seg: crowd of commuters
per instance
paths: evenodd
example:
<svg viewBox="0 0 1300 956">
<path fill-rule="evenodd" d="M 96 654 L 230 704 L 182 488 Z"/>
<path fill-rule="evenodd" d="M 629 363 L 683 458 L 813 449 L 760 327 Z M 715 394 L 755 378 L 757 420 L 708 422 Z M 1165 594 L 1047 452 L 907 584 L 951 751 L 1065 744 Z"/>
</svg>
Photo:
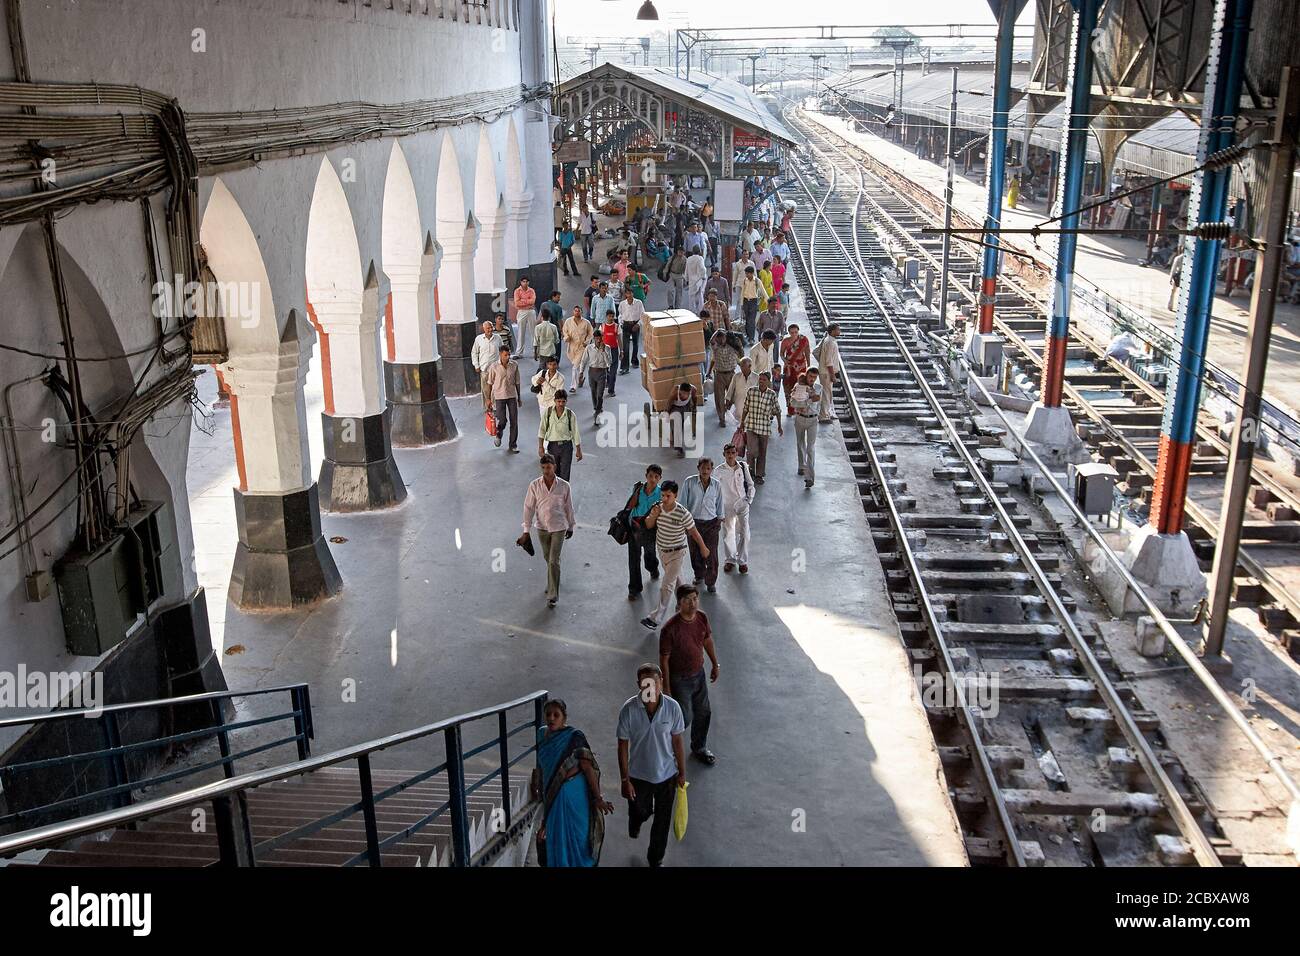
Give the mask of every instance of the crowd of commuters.
<svg viewBox="0 0 1300 956">
<path fill-rule="evenodd" d="M 512 293 L 517 333 L 505 315 L 483 325 L 471 357 L 483 378 L 483 401 L 499 448 L 508 429 L 508 450 L 517 452 L 520 361 L 530 348 L 537 369 L 527 379 L 539 405 L 539 475 L 526 488 L 520 545 L 533 554 L 533 530 L 547 568 L 546 605 L 559 603 L 562 547 L 577 528 L 571 477 L 574 463 L 583 460 L 581 431 L 572 401 L 589 387 L 593 426 L 600 425 L 605 395 L 615 396 L 617 378 L 639 364 L 639 335 L 652 280 L 638 267 L 648 254 L 658 260 L 657 279 L 666 282 L 669 306 L 697 311 L 705 320 L 707 350 L 704 371 L 721 432 L 721 460 L 701 456 L 683 480 L 665 479 L 661 464 L 647 467 L 614 520 L 627 553 L 629 602 L 640 602 L 648 575 L 654 603 L 639 623 L 658 637 L 658 659 L 636 669 L 637 692 L 622 705 L 616 727 L 621 794 L 627 803 L 629 836 L 636 839 L 649 821 L 648 862 L 657 867 L 664 860 L 676 797 L 685 783 L 687 757 L 711 767 L 717 759 L 708 746 L 711 711 L 708 687 L 720 676 L 717 646 L 700 594 L 717 595 L 719 575 L 749 574 L 750 510 L 765 479 L 771 442 L 793 425 L 798 471 L 808 488 L 814 487 L 817 425 L 832 421 L 831 394 L 839 361 L 836 325 L 816 345 L 789 320 L 789 287 L 784 270 L 790 254 L 784 231 L 754 224 L 741 234 L 741 257 L 728 279 L 720 268 L 710 205 L 693 209 L 683 192 L 671 194 L 663 217 L 643 216 L 610 238 L 607 275 L 598 272 L 566 316 L 558 290 L 538 313 L 535 292 L 525 278 Z M 602 790 L 599 765 L 583 733 L 569 726 L 565 701 L 550 700 L 540 735 L 533 793 L 545 803 L 538 861 L 547 866 L 593 866 L 599 859 L 605 816 L 615 810 Z M 578 274 L 572 248 L 580 243 L 584 264 L 597 258 L 595 216 L 583 205 L 575 229 L 557 212 L 557 255 L 564 271 Z M 699 397 L 686 382 L 669 402 L 694 420 Z M 668 444 L 685 444 L 678 434 Z"/>
</svg>

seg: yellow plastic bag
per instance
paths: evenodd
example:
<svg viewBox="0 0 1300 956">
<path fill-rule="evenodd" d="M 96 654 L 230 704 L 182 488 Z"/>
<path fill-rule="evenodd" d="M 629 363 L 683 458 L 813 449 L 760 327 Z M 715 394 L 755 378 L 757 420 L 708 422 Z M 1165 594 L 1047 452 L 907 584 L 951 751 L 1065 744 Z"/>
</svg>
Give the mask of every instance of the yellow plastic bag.
<svg viewBox="0 0 1300 956">
<path fill-rule="evenodd" d="M 688 817 L 687 789 L 689 782 L 677 787 L 673 821 L 673 831 L 678 841 L 683 839 L 687 829 Z"/>
</svg>

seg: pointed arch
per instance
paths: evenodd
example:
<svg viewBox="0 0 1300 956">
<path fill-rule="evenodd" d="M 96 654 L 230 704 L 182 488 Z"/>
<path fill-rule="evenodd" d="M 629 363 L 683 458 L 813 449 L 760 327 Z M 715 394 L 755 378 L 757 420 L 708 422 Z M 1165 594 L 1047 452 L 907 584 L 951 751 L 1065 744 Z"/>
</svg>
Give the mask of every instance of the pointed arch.
<svg viewBox="0 0 1300 956">
<path fill-rule="evenodd" d="M 280 341 L 278 317 L 272 295 L 272 288 L 257 238 L 240 205 L 222 179 L 216 178 L 200 226 L 200 242 L 206 256 L 208 265 L 217 281 L 222 313 L 226 318 L 227 339 L 232 356 L 257 349 L 274 349 Z M 243 301 L 238 305 L 228 300 L 233 289 Z"/>
</svg>

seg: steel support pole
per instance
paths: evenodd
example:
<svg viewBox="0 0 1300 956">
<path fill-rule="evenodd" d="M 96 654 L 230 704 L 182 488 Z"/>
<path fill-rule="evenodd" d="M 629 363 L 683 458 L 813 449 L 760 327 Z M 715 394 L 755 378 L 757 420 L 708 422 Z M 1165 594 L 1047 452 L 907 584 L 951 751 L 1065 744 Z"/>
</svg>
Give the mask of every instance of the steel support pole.
<svg viewBox="0 0 1300 956">
<path fill-rule="evenodd" d="M 942 243 L 941 275 L 939 289 L 939 329 L 947 328 L 948 279 L 949 275 L 952 209 L 954 186 L 954 159 L 953 144 L 957 110 L 958 76 L 958 68 L 954 67 L 952 71 L 952 87 L 947 132 L 946 157 L 946 182 L 944 196 L 944 231 Z"/>
<path fill-rule="evenodd" d="M 1149 523 L 1161 534 L 1176 534 L 1182 530 L 1187 485 L 1195 441 L 1196 423 L 1221 242 L 1198 239 L 1185 242 L 1180 287 L 1180 306 L 1173 339 L 1181 343 L 1176 367 L 1169 378 Z M 1216 0 L 1197 155 L 1198 165 L 1216 152 L 1233 144 L 1243 82 L 1253 0 Z M 1203 223 L 1221 221 L 1226 217 L 1230 168 L 1203 171 L 1196 176 L 1189 208 L 1189 222 Z"/>
<path fill-rule="evenodd" d="M 1003 199 L 1004 171 L 1009 119 L 1014 32 L 1015 21 L 1023 7 L 1025 0 L 988 0 L 998 22 L 996 45 L 994 94 L 986 171 L 988 191 L 988 202 L 985 220 L 985 247 L 983 253 L 978 329 L 979 333 L 991 333 L 993 328 L 994 307 L 999 260 L 998 237 Z"/>
<path fill-rule="evenodd" d="M 1091 110 L 1090 106 L 1093 65 L 1092 41 L 1097 22 L 1100 0 L 1072 0 L 1075 9 L 1070 60 L 1070 115 L 1063 129 L 1060 184 L 1055 213 L 1062 216 L 1061 230 L 1078 229 L 1078 209 L 1081 202 Z M 1052 298 L 1042 377 L 1041 401 L 1045 407 L 1053 408 L 1061 406 L 1069 329 L 1077 234 L 1069 230 L 1059 235 Z"/>
<path fill-rule="evenodd" d="M 1264 248 L 1257 260 L 1244 367 L 1239 394 L 1240 412 L 1234 427 L 1218 541 L 1213 564 L 1210 612 L 1202 655 L 1218 658 L 1222 653 L 1248 491 L 1252 480 L 1252 464 L 1260 426 L 1259 416 L 1277 293 L 1285 263 L 1287 233 L 1296 149 L 1297 119 L 1300 114 L 1300 70 L 1284 66 L 1278 100 L 1278 110 L 1270 153 L 1270 163 L 1266 194 L 1262 207 Z"/>
</svg>

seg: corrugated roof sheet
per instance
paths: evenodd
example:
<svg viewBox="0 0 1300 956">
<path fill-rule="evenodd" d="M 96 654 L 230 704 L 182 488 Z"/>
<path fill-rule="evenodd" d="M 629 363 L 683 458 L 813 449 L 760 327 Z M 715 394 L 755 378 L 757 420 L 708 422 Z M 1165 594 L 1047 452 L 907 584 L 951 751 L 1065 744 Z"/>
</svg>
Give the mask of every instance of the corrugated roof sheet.
<svg viewBox="0 0 1300 956">
<path fill-rule="evenodd" d="M 729 119 L 735 123 L 790 145 L 796 142 L 794 133 L 771 113 L 767 106 L 745 86 L 735 81 L 693 69 L 690 80 L 675 75 L 663 67 L 603 63 L 560 84 L 559 92 L 564 93 L 588 81 L 612 76 L 631 80 L 659 94 Z"/>
</svg>

